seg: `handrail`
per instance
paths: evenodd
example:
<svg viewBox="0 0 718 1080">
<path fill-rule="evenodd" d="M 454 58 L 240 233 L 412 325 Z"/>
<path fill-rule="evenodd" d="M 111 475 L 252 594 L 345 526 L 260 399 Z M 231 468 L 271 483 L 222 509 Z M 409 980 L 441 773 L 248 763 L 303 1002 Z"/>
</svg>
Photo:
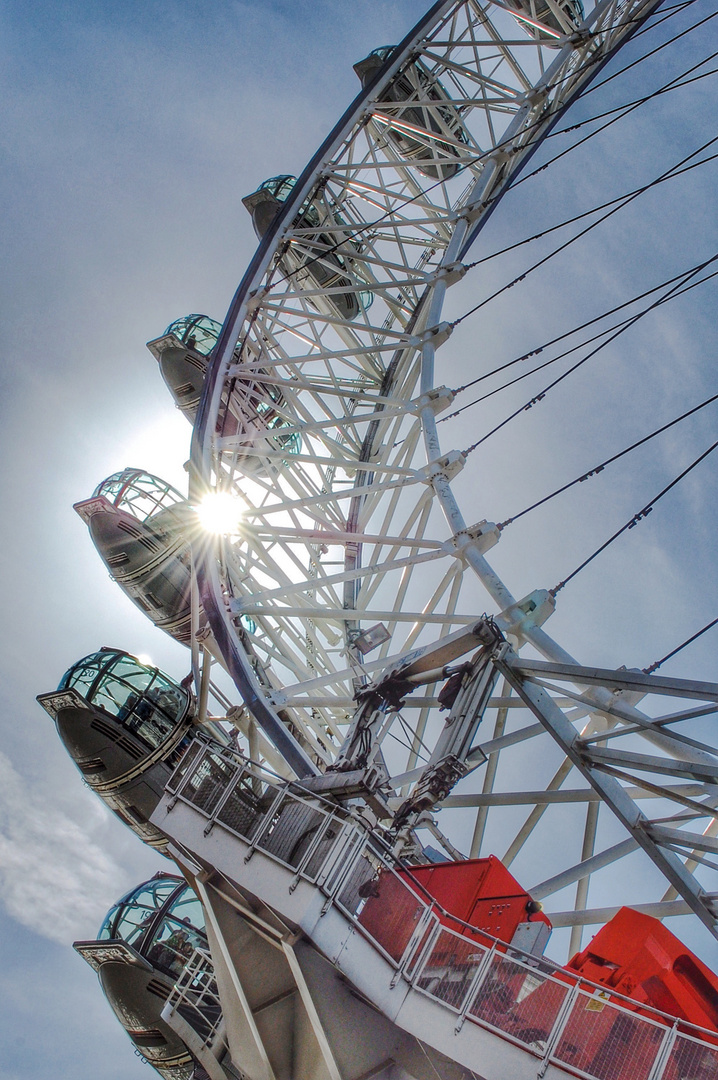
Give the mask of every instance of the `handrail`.
<svg viewBox="0 0 718 1080">
<path fill-rule="evenodd" d="M 327 898 L 324 909 L 333 904 L 396 968 L 392 983 L 402 978 L 418 992 L 425 993 L 452 1009 L 457 1015 L 457 1032 L 467 1018 L 492 1029 L 503 1037 L 525 1046 L 518 1035 L 498 1026 L 498 1022 L 473 1014 L 485 983 L 495 965 L 513 965 L 541 983 L 549 981 L 564 991 L 542 1048 L 528 1047 L 545 1064 L 541 1076 L 550 1063 L 590 1078 L 592 1074 L 555 1056 L 560 1051 L 562 1034 L 574 1017 L 574 1004 L 582 996 L 594 998 L 601 1009 L 610 1008 L 645 1024 L 674 1034 L 670 1044 L 662 1037 L 650 1069 L 650 1080 L 661 1080 L 670 1061 L 676 1039 L 682 1037 L 697 1042 L 715 1054 L 718 1071 L 718 1034 L 579 976 L 551 960 L 530 954 L 467 923 L 448 912 L 431 897 L 405 864 L 390 852 L 380 850 L 366 822 L 327 799 L 301 787 L 297 782 L 272 777 L 263 781 L 276 795 L 261 812 L 261 825 L 250 839 L 219 818 L 243 776 L 257 779 L 257 767 L 266 777 L 269 771 L 232 750 L 195 739 L 169 781 L 166 790 L 173 800 L 186 801 L 216 825 L 244 838 L 251 846 L 247 859 L 257 849 L 294 871 L 293 889 L 302 877 L 317 884 Z M 340 899 L 367 853 L 371 872 L 379 868 L 396 876 L 423 909 L 398 958 L 389 954 L 384 946 L 361 922 L 362 903 L 353 911 Z M 314 828 L 312 840 L 294 865 L 262 842 L 280 834 L 272 829 L 280 820 L 285 800 L 291 800 L 326 820 Z M 476 951 L 468 963 L 479 963 L 476 970 L 447 965 L 445 978 L 452 974 L 460 977 L 449 984 L 461 993 L 457 1002 L 448 1001 L 420 984 L 439 944 L 449 939 L 470 943 Z M 235 770 L 210 812 L 192 802 L 186 789 L 210 754 Z M 308 877 L 307 866 L 316 858 L 333 820 L 345 825 L 321 856 L 321 862 Z M 337 848 L 352 846 L 352 857 L 335 874 Z M 453 929 L 454 925 L 470 932 Z M 359 838 L 353 846 L 352 836 Z M 198 743 L 201 749 L 192 753 Z"/>
</svg>

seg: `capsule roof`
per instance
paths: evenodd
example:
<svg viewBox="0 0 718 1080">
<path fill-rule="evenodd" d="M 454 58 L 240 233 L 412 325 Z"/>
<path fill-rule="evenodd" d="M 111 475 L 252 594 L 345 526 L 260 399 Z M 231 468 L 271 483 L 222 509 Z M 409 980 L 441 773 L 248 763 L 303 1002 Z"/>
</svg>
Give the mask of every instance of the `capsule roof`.
<svg viewBox="0 0 718 1080">
<path fill-rule="evenodd" d="M 276 198 L 280 201 L 284 202 L 291 192 L 296 183 L 296 177 L 289 174 L 284 174 L 270 178 L 261 183 L 257 190 L 267 190 Z"/>
<path fill-rule="evenodd" d="M 140 522 L 144 522 L 160 511 L 180 503 L 184 504 L 186 500 L 176 489 L 162 479 L 138 469 L 126 468 L 121 471 L 113 474 L 101 482 L 93 493 L 92 498 L 103 496 L 118 509 L 130 514 Z"/>
<path fill-rule="evenodd" d="M 188 710 L 190 703 L 189 692 L 154 667 L 141 664 L 136 658 L 127 653 L 111 649 L 103 649 L 80 660 L 67 671 L 59 684 L 58 691 L 73 689 L 90 704 L 107 712 L 151 747 L 158 747 L 165 741 Z"/>
<path fill-rule="evenodd" d="M 205 356 L 209 354 L 216 344 L 221 330 L 221 323 L 203 314 L 190 314 L 174 321 L 166 329 L 163 336 L 174 335 L 181 343 Z"/>
</svg>

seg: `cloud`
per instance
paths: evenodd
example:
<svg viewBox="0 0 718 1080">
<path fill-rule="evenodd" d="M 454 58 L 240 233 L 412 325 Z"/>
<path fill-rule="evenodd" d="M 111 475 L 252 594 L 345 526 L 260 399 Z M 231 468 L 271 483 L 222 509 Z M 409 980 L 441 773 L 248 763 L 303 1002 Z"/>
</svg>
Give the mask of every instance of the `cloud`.
<svg viewBox="0 0 718 1080">
<path fill-rule="evenodd" d="M 48 805 L 41 791 L 31 790 L 6 756 L 0 753 L 0 896 L 11 916 L 28 928 L 49 939 L 65 944 L 75 938 L 88 936 L 88 927 L 94 927 L 111 900 L 126 889 L 125 872 L 89 833 L 87 825 L 82 825 L 54 804 Z"/>
</svg>

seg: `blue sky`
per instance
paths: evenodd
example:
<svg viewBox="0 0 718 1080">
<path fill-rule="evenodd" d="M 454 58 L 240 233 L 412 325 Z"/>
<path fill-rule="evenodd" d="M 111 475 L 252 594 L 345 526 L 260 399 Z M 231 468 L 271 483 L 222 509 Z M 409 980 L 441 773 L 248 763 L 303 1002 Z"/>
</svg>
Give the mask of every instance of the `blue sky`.
<svg viewBox="0 0 718 1080">
<path fill-rule="evenodd" d="M 4 689 L 0 767 L 0 941 L 7 1036 L 0 1036 L 3 1080 L 52 1075 L 59 1080 L 125 1080 L 148 1075 L 103 1001 L 94 975 L 68 947 L 73 938 L 92 937 L 107 906 L 160 864 L 83 789 L 34 695 L 53 688 L 72 661 L 106 643 L 149 654 L 171 674 L 186 674 L 187 653 L 151 627 L 111 584 L 71 507 L 107 475 L 126 465 L 145 467 L 182 487 L 190 429 L 174 409 L 144 345 L 178 315 L 197 310 L 221 319 L 256 242 L 240 198 L 276 172 L 298 172 L 359 87 L 350 65 L 376 46 L 398 40 L 419 11 L 413 2 L 310 3 L 35 3 L 5 2 L 0 8 L 3 59 L 0 82 L 6 113 L 0 132 L 3 260 L 0 272 L 3 356 L 0 397 L 4 523 L 0 565 L 6 610 L 0 675 Z M 472 458 L 464 497 L 478 502 L 474 517 L 501 518 L 716 390 L 714 286 L 707 286 L 654 317 Z M 710 460 L 667 503 L 567 588 L 550 630 L 586 662 L 645 666 L 718 614 L 715 568 L 716 468 Z M 518 299 L 506 296 L 455 334 L 440 381 L 462 383 L 481 349 L 500 360 L 523 350 L 718 250 L 714 165 L 639 201 L 528 283 Z M 714 79 L 646 106 L 505 199 L 481 242 L 486 252 L 652 177 L 715 131 Z M 494 559 L 517 595 L 554 584 L 716 436 L 713 413 L 507 531 Z M 584 116 L 653 88 L 718 47 L 715 22 L 578 106 Z M 516 272 L 523 258 L 511 255 L 468 278 L 451 293 L 452 316 Z M 519 402 L 510 394 L 445 426 L 446 447 L 461 446 Z M 669 669 L 673 674 L 715 679 L 716 638 L 705 637 Z M 687 919 L 674 926 L 715 967 L 716 949 Z M 710 12 L 708 0 L 696 0 L 690 21 Z"/>
</svg>

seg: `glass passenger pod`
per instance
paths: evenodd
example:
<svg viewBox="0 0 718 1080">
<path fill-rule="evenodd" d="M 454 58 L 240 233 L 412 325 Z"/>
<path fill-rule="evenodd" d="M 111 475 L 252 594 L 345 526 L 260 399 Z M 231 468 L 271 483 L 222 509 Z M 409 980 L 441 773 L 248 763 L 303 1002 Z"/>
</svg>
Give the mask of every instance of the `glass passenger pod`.
<svg viewBox="0 0 718 1080">
<path fill-rule="evenodd" d="M 74 508 L 88 526 L 93 543 L 111 575 L 126 594 L 154 624 L 181 643 L 189 644 L 191 636 L 191 563 L 190 540 L 196 521 L 192 508 L 179 492 L 161 479 L 137 469 L 126 469 L 109 477 L 98 486 L 90 499 L 77 503 Z"/>
<path fill-rule="evenodd" d="M 189 692 L 154 667 L 142 664 L 133 656 L 121 651 L 104 648 L 98 652 L 85 657 L 67 671 L 58 686 L 58 692 L 72 689 L 91 707 L 90 712 L 100 712 L 112 725 L 116 737 L 127 736 L 148 755 L 157 756 L 166 748 L 176 744 L 192 720 L 193 704 Z M 59 725 L 64 711 L 78 711 L 73 709 L 58 712 Z"/>
<path fill-rule="evenodd" d="M 195 419 L 205 379 L 209 357 L 217 342 L 221 329 L 221 324 L 208 316 L 200 314 L 191 314 L 178 319 L 169 325 L 162 336 L 147 343 L 147 347 L 157 360 L 164 380 L 177 406 L 193 425 Z"/>
<path fill-rule="evenodd" d="M 356 264 L 352 256 L 360 253 L 361 246 L 349 238 L 349 229 L 344 237 L 337 227 L 345 224 L 340 215 L 321 198 L 317 196 L 303 204 L 293 224 L 295 228 L 316 229 L 316 235 L 301 241 L 296 238 L 282 257 L 282 263 L 285 274 L 292 275 L 298 287 L 310 290 L 332 290 L 331 295 L 310 300 L 313 306 L 319 308 L 324 304 L 344 319 L 352 320 L 372 303 L 372 292 L 357 290 Z M 261 239 L 270 227 L 296 183 L 296 177 L 289 175 L 282 175 L 265 180 L 256 191 L 242 200 L 251 214 L 256 234 Z M 322 232 L 322 226 L 332 231 Z"/>
<path fill-rule="evenodd" d="M 232 439 L 236 446 L 242 469 L 249 474 L 259 474 L 267 471 L 260 455 L 263 450 L 282 450 L 288 453 L 298 453 L 302 439 L 297 432 L 282 432 L 284 428 L 292 427 L 293 423 L 286 415 L 287 405 L 280 388 L 262 381 L 263 372 L 255 372 L 255 377 L 245 381 L 235 377 L 231 394 L 223 393 L 221 417 L 217 427 L 217 436 Z M 207 316 L 194 314 L 178 319 L 169 326 L 162 337 L 148 343 L 148 347 L 159 362 L 161 373 L 176 403 L 190 423 L 194 424 L 206 376 L 209 358 L 221 332 L 221 324 Z M 246 345 L 249 363 L 255 358 Z"/>
<path fill-rule="evenodd" d="M 250 476 L 264 476 L 282 466 L 282 458 L 270 457 L 266 455 L 279 453 L 289 455 L 299 454 L 301 447 L 301 437 L 280 386 L 264 381 L 265 372 L 255 370 L 251 376 L 234 375 L 218 426 L 217 437 L 229 439 L 230 449 L 240 470 Z"/>
<path fill-rule="evenodd" d="M 387 137 L 398 154 L 425 175 L 436 180 L 447 180 L 454 176 L 460 168 L 462 150 L 456 143 L 467 145 L 467 138 L 460 113 L 451 101 L 445 88 L 432 74 L 421 60 L 415 59 L 396 74 L 382 93 L 382 101 L 374 121 L 381 123 L 381 115 L 393 118 L 395 123 L 386 127 Z M 353 66 L 364 87 L 372 81 L 395 47 L 386 46 L 375 50 L 365 59 Z M 411 128 L 417 128 L 427 133 L 424 137 L 412 137 Z M 445 141 L 434 136 L 444 136 Z M 385 103 L 395 102 L 396 106 Z"/>
<path fill-rule="evenodd" d="M 542 44 L 551 47 L 558 48 L 564 44 L 563 38 L 573 33 L 584 20 L 584 11 L 581 0 L 507 0 L 507 6 L 518 13 L 517 20 L 527 33 Z"/>
<path fill-rule="evenodd" d="M 194 1061 L 186 1045 L 162 1018 L 162 1010 L 173 985 L 196 946 L 208 952 L 203 909 L 194 891 L 179 877 L 159 874 L 134 889 L 113 906 L 104 919 L 96 942 L 75 942 L 76 949 L 98 972 L 103 991 L 118 1019 L 143 1057 L 167 1080 L 187 1080 L 194 1075 Z M 219 1019 L 219 1014 L 203 1016 L 192 1010 L 185 1018 L 203 1037 Z M 129 946 L 124 960 L 117 947 L 121 942 Z"/>
<path fill-rule="evenodd" d="M 190 740 L 189 732 L 194 714 L 194 703 L 188 691 L 152 666 L 144 665 L 127 653 L 112 649 L 103 649 L 82 659 L 64 675 L 56 692 L 39 696 L 38 701 L 54 719 L 62 742 L 88 784 L 125 823 L 144 841 L 155 847 L 166 846 L 166 838 L 150 821 L 170 776 Z"/>
<path fill-rule="evenodd" d="M 195 948 L 208 949 L 202 905 L 194 892 L 181 878 L 162 874 L 135 888 L 112 907 L 103 921 L 97 941 L 115 940 L 119 939 L 127 943 L 153 966 L 177 978 Z"/>
</svg>

